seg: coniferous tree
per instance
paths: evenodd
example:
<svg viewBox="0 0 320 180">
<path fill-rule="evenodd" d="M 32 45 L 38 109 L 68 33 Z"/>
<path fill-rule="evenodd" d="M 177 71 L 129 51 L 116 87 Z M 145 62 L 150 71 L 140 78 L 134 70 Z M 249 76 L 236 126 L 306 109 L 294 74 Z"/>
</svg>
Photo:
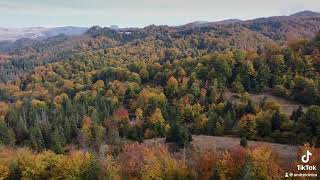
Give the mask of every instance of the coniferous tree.
<svg viewBox="0 0 320 180">
<path fill-rule="evenodd" d="M 207 134 L 211 135 L 215 135 L 216 124 L 218 120 L 218 116 L 216 112 L 212 111 L 210 111 L 208 117 L 207 130 Z"/>
<path fill-rule="evenodd" d="M 14 145 L 15 143 L 15 135 L 12 129 L 10 129 L 4 121 L 0 119 L 0 144 L 9 145 Z"/>
<path fill-rule="evenodd" d="M 299 108 L 293 111 L 291 117 L 290 115 L 290 119 L 295 120 L 293 121 L 298 121 L 300 117 L 301 117 L 305 114 L 304 113 L 302 106 L 299 106 Z"/>
<path fill-rule="evenodd" d="M 179 147 L 184 147 L 188 145 L 191 140 L 192 142 L 192 137 L 187 127 L 177 121 L 174 121 L 172 124 L 170 129 L 167 135 L 166 140 L 168 142 L 172 142 L 176 143 Z"/>
<path fill-rule="evenodd" d="M 54 152 L 59 153 L 63 153 L 63 144 L 61 142 L 59 132 L 56 128 L 55 131 L 54 129 L 52 134 L 51 132 L 50 141 L 50 150 L 51 148 Z"/>
<path fill-rule="evenodd" d="M 44 142 L 42 133 L 38 123 L 36 123 L 31 127 L 30 132 L 30 144 L 34 149 L 38 150 L 42 150 L 44 147 Z"/>
<path fill-rule="evenodd" d="M 271 121 L 271 125 L 272 131 L 274 131 L 280 129 L 281 125 L 281 121 L 280 112 L 277 110 L 273 115 Z"/>
</svg>

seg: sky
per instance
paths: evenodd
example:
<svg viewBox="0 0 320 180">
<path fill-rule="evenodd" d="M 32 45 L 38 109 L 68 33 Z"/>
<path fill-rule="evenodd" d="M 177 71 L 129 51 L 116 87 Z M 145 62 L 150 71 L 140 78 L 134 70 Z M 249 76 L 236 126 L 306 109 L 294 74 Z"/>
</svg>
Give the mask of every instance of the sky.
<svg viewBox="0 0 320 180">
<path fill-rule="evenodd" d="M 69 26 L 75 26 L 88 27 L 96 25 L 103 26 L 117 25 L 120 27 L 143 27 L 151 24 L 160 25 L 180 25 L 195 21 L 216 21 L 228 19 L 240 19 L 245 20 L 260 17 L 265 17 L 281 15 L 287 15 L 304 10 L 308 10 L 320 12 L 320 0 L 191 0 L 97 0 L 0 0 L 0 27 L 5 27 L 9 28 L 18 27 L 46 27 Z"/>
</svg>

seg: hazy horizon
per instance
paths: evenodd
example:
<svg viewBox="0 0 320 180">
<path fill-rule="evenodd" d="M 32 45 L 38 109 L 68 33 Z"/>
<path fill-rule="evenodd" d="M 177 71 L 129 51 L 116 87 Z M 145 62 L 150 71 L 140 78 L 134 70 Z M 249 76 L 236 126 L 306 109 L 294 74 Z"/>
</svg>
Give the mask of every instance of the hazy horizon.
<svg viewBox="0 0 320 180">
<path fill-rule="evenodd" d="M 59 0 L 26 0 L 22 2 L 18 0 L 2 0 L 0 3 L 0 9 L 1 13 L 0 20 L 0 27 L 7 28 L 47 27 L 61 27 L 66 26 L 89 27 L 96 25 L 105 26 L 117 25 L 120 27 L 144 27 L 152 24 L 159 25 L 169 25 L 171 26 L 180 25 L 196 21 L 219 21 L 229 19 L 238 19 L 245 20 L 263 17 L 289 15 L 301 11 L 308 10 L 316 12 L 320 12 L 320 2 L 317 0 L 309 0 L 308 2 L 301 0 L 271 0 L 267 1 L 245 0 L 237 2 L 230 0 L 219 1 L 215 0 L 199 0 L 195 2 L 186 2 L 182 0 L 173 0 L 175 1 L 164 0 L 160 2 L 155 0 L 138 0 L 134 1 L 122 0 L 94 0 L 90 1 L 78 0 L 79 1 L 71 0 L 67 1 Z"/>
</svg>

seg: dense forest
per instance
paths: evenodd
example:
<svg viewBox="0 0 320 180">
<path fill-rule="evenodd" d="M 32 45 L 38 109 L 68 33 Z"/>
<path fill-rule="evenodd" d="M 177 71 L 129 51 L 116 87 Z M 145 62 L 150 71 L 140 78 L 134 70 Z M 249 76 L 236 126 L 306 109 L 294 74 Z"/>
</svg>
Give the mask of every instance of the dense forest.
<svg viewBox="0 0 320 180">
<path fill-rule="evenodd" d="M 312 38 L 320 29 L 320 17 L 319 13 L 302 13 L 304 12 L 287 16 L 273 17 L 244 21 L 224 21 L 216 23 L 204 23 L 200 24 L 194 23 L 174 27 L 170 26 L 158 26 L 152 25 L 142 28 L 128 28 L 118 29 L 102 28 L 97 26 L 89 29 L 87 33 L 74 37 L 64 35 L 60 35 L 43 40 L 20 39 L 13 42 L 0 42 L 0 82 L 6 82 L 33 70 L 37 66 L 68 59 L 76 54 L 100 50 L 108 51 L 114 56 L 119 56 L 112 49 L 117 48 L 124 49 L 131 49 L 125 51 L 126 59 L 138 59 L 150 62 L 162 62 L 166 59 L 175 58 L 197 57 L 206 54 L 231 49 L 255 50 L 263 48 L 272 44 L 289 44 L 301 39 Z M 145 52 L 133 52 L 142 47 Z M 169 57 L 174 54 L 176 57 Z"/>
<path fill-rule="evenodd" d="M 270 148 L 262 146 L 247 147 L 247 140 L 255 140 L 313 147 L 314 153 L 319 153 L 320 139 L 320 33 L 308 40 L 298 39 L 289 42 L 287 38 L 278 33 L 279 28 L 277 23 L 270 25 L 281 38 L 270 34 L 258 33 L 259 29 L 265 33 L 266 20 L 238 24 L 211 25 L 200 27 L 182 27 L 150 26 L 143 29 L 131 29 L 120 32 L 106 28 L 94 27 L 89 30 L 84 37 L 76 38 L 60 37 L 59 43 L 50 44 L 50 40 L 30 43 L 28 46 L 2 50 L 17 58 L 5 60 L 1 66 L 0 103 L 0 144 L 4 145 L 0 150 L 0 179 L 154 179 L 225 179 L 234 178 L 279 179 L 283 177 L 284 169 Z M 219 158 L 215 152 L 201 152 L 182 158 L 174 157 L 167 145 L 149 146 L 143 143 L 147 139 L 162 138 L 175 147 L 173 151 L 179 151 L 189 146 L 193 136 L 199 134 L 213 136 L 229 136 L 240 137 L 242 146 L 225 152 Z M 290 116 L 284 113 L 279 103 L 265 99 L 258 103 L 251 100 L 250 94 L 270 92 L 274 95 L 301 104 Z M 239 102 L 229 101 L 226 97 L 227 92 L 237 93 Z M 306 20 L 319 21 L 318 17 L 302 17 Z M 67 46 L 72 47 L 63 52 L 58 50 Z M 313 162 L 319 164 L 320 160 L 316 158 Z"/>
</svg>

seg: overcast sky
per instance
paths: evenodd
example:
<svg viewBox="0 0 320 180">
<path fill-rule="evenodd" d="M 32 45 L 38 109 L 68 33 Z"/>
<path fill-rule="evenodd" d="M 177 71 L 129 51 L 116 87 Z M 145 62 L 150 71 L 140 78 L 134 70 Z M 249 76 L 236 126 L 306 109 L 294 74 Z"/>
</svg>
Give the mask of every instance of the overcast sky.
<svg viewBox="0 0 320 180">
<path fill-rule="evenodd" d="M 30 27 L 79 26 L 89 26 L 98 25 L 103 26 L 118 25 L 121 27 L 143 27 L 151 24 L 162 25 L 179 25 L 194 21 L 215 21 L 234 18 L 245 20 L 260 17 L 265 17 L 279 15 L 287 15 L 304 10 L 310 10 L 320 12 L 320 0 L 191 0 L 99 0 L 0 0 L 0 27 Z"/>
</svg>

